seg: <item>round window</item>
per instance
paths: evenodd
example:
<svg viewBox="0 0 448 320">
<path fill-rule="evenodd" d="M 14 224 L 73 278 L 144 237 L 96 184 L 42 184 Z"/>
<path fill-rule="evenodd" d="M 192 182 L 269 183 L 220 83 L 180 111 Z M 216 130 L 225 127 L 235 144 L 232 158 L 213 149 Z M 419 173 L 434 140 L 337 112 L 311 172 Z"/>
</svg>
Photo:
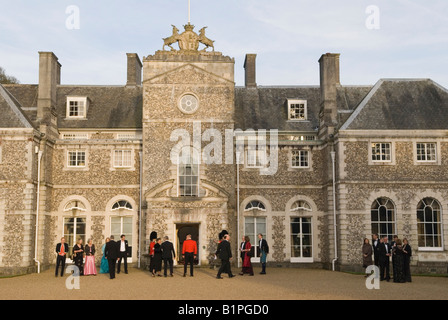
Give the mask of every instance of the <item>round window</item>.
<svg viewBox="0 0 448 320">
<path fill-rule="evenodd" d="M 199 106 L 199 102 L 197 98 L 194 95 L 190 94 L 186 94 L 180 99 L 179 108 L 183 113 L 190 114 L 194 113 L 198 108 Z"/>
</svg>

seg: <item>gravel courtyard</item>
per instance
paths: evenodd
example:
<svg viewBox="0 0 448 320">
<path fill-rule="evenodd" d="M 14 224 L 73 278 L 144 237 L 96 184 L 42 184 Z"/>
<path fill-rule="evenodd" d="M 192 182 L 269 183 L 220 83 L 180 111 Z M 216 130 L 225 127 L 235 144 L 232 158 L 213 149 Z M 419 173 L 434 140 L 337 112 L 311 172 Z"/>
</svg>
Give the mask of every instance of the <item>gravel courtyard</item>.
<svg viewBox="0 0 448 320">
<path fill-rule="evenodd" d="M 364 276 L 323 270 L 305 269 L 274 268 L 268 269 L 268 275 L 258 275 L 259 270 L 255 268 L 255 277 L 240 276 L 230 279 L 225 275 L 223 280 L 215 279 L 216 271 L 206 268 L 199 268 L 195 270 L 195 278 L 182 277 L 183 269 L 176 268 L 174 278 L 153 277 L 146 271 L 130 268 L 129 274 L 119 274 L 116 279 L 112 280 L 106 275 L 80 277 L 80 290 L 70 290 L 66 288 L 66 280 L 68 276 L 55 278 L 53 270 L 48 270 L 41 273 L 0 279 L 0 299 L 5 300 L 30 299 L 54 299 L 71 300 L 78 299 L 113 300 L 117 299 L 172 300 L 297 300 L 330 299 L 334 300 L 367 299 L 373 300 L 380 299 L 401 299 L 405 300 L 414 299 L 448 299 L 448 277 L 420 277 L 414 276 L 412 283 L 401 284 L 381 282 L 379 290 L 370 290 L 366 288 Z"/>
</svg>

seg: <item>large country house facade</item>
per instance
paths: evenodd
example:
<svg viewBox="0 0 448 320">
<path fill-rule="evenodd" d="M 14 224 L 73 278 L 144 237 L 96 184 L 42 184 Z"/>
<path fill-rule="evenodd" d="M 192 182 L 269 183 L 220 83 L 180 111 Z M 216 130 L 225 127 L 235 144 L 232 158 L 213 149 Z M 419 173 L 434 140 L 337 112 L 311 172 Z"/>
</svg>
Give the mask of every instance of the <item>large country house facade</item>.
<svg viewBox="0 0 448 320">
<path fill-rule="evenodd" d="M 245 55 L 245 86 L 235 86 L 234 75 L 235 60 L 211 49 L 214 43 L 205 37 L 205 28 L 197 35 L 188 23 L 181 35 L 176 28 L 168 44 L 178 43 L 180 49 L 161 50 L 142 59 L 136 54 L 127 54 L 127 84 L 122 86 L 61 85 L 61 64 L 53 52 L 39 52 L 39 83 L 35 85 L 20 84 L 0 85 L 0 274 L 20 274 L 51 266 L 56 260 L 55 247 L 63 235 L 72 247 L 76 238 L 91 239 L 99 247 L 108 236 L 125 234 L 131 247 L 129 262 L 144 266 L 151 231 L 170 236 L 179 251 L 186 234 L 191 233 L 199 244 L 198 265 L 212 266 L 219 233 L 226 229 L 232 236 L 235 255 L 241 237 L 247 234 L 254 243 L 258 233 L 262 233 L 270 245 L 269 265 L 362 270 L 362 241 L 373 234 L 406 237 L 414 250 L 412 266 L 415 272 L 447 273 L 448 244 L 448 91 L 430 79 L 382 79 L 370 86 L 346 86 L 340 84 L 339 54 L 323 54 L 320 59 L 320 86 L 258 86 L 256 82 L 256 54 Z M 191 137 L 191 143 L 179 143 L 186 136 Z"/>
</svg>

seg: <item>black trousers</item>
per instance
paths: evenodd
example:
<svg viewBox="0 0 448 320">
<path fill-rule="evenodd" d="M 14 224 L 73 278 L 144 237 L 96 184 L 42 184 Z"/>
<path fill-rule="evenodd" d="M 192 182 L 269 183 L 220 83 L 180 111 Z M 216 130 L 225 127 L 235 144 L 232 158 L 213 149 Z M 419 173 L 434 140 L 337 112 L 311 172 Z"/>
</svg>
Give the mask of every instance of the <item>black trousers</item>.
<svg viewBox="0 0 448 320">
<path fill-rule="evenodd" d="M 125 273 L 128 273 L 127 264 L 127 253 L 125 252 L 119 252 L 119 257 L 117 270 L 117 274 L 121 273 L 120 272 L 122 259 L 123 261 L 124 259 L 124 267 Z"/>
<path fill-rule="evenodd" d="M 184 274 L 185 276 L 187 272 L 187 268 L 189 264 L 190 266 L 190 275 L 193 276 L 194 260 L 194 253 L 187 252 L 185 253 L 184 270 Z"/>
<path fill-rule="evenodd" d="M 167 276 L 167 271 L 168 265 L 169 263 L 170 271 L 170 275 L 173 275 L 173 258 L 165 258 L 163 259 L 164 263 L 164 275 Z"/>
<path fill-rule="evenodd" d="M 55 276 L 59 275 L 58 274 L 59 265 L 60 267 L 61 265 L 61 277 L 62 277 L 64 273 L 66 260 L 66 256 L 64 255 L 65 256 L 58 255 L 57 258 L 56 265 Z"/>
<path fill-rule="evenodd" d="M 222 262 L 220 269 L 219 269 L 217 277 L 220 277 L 222 273 L 228 273 L 229 277 L 231 277 L 233 276 L 231 270 L 230 260 L 226 259 L 227 260 L 221 260 Z"/>
<path fill-rule="evenodd" d="M 109 271 L 110 275 L 110 279 L 114 279 L 115 277 L 115 271 L 116 263 L 117 259 L 114 259 L 108 258 Z"/>
<path fill-rule="evenodd" d="M 390 260 L 388 259 L 386 260 L 380 260 L 380 279 L 383 280 L 390 280 Z"/>
</svg>

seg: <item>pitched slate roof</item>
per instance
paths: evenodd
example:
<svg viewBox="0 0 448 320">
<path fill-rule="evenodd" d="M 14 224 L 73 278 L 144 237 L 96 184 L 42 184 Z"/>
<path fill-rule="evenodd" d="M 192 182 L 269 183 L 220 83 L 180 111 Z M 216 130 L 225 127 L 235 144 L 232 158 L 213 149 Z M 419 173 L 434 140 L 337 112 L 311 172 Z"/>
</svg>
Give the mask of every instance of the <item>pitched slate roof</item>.
<svg viewBox="0 0 448 320">
<path fill-rule="evenodd" d="M 264 87 L 260 86 L 255 88 L 236 87 L 235 92 L 236 122 L 235 127 L 245 130 L 250 129 L 258 130 L 259 129 L 277 129 L 280 131 L 295 131 L 316 132 L 319 125 L 319 117 L 321 98 L 320 86 L 316 86 Z M 345 120 L 348 116 L 359 104 L 371 89 L 371 86 L 343 86 L 337 88 L 337 98 L 338 108 L 348 112 L 341 115 Z M 300 99 L 307 100 L 307 109 L 308 121 L 288 121 L 287 99 Z"/>
<path fill-rule="evenodd" d="M 68 129 L 72 128 L 83 129 L 111 128 L 116 129 L 138 129 L 142 128 L 142 107 L 143 91 L 141 86 L 134 86 L 130 87 L 122 86 L 79 86 L 75 85 L 71 86 L 66 85 L 62 85 L 57 87 L 57 102 L 58 126 L 62 129 Z M 90 101 L 88 110 L 86 120 L 67 120 L 66 117 L 67 96 L 71 96 L 88 97 Z"/>
<path fill-rule="evenodd" d="M 444 130 L 448 129 L 448 91 L 430 79 L 382 79 L 372 89 L 341 128 L 341 130 Z"/>
<path fill-rule="evenodd" d="M 22 110 L 23 108 L 13 95 L 0 84 L 0 128 L 34 128 L 31 121 L 25 114 Z"/>
<path fill-rule="evenodd" d="M 62 129 L 78 128 L 85 129 L 115 128 L 122 129 L 137 129 L 142 128 L 142 87 L 134 86 L 94 86 L 72 85 L 59 85 L 57 88 L 57 103 L 56 110 L 58 114 L 58 126 Z M 20 85 L 9 85 L 5 86 L 17 99 L 24 108 L 24 113 L 34 122 L 36 118 L 37 112 L 38 85 Z M 90 103 L 86 120 L 66 120 L 66 102 L 67 96 L 72 96 L 89 97 Z"/>
</svg>

